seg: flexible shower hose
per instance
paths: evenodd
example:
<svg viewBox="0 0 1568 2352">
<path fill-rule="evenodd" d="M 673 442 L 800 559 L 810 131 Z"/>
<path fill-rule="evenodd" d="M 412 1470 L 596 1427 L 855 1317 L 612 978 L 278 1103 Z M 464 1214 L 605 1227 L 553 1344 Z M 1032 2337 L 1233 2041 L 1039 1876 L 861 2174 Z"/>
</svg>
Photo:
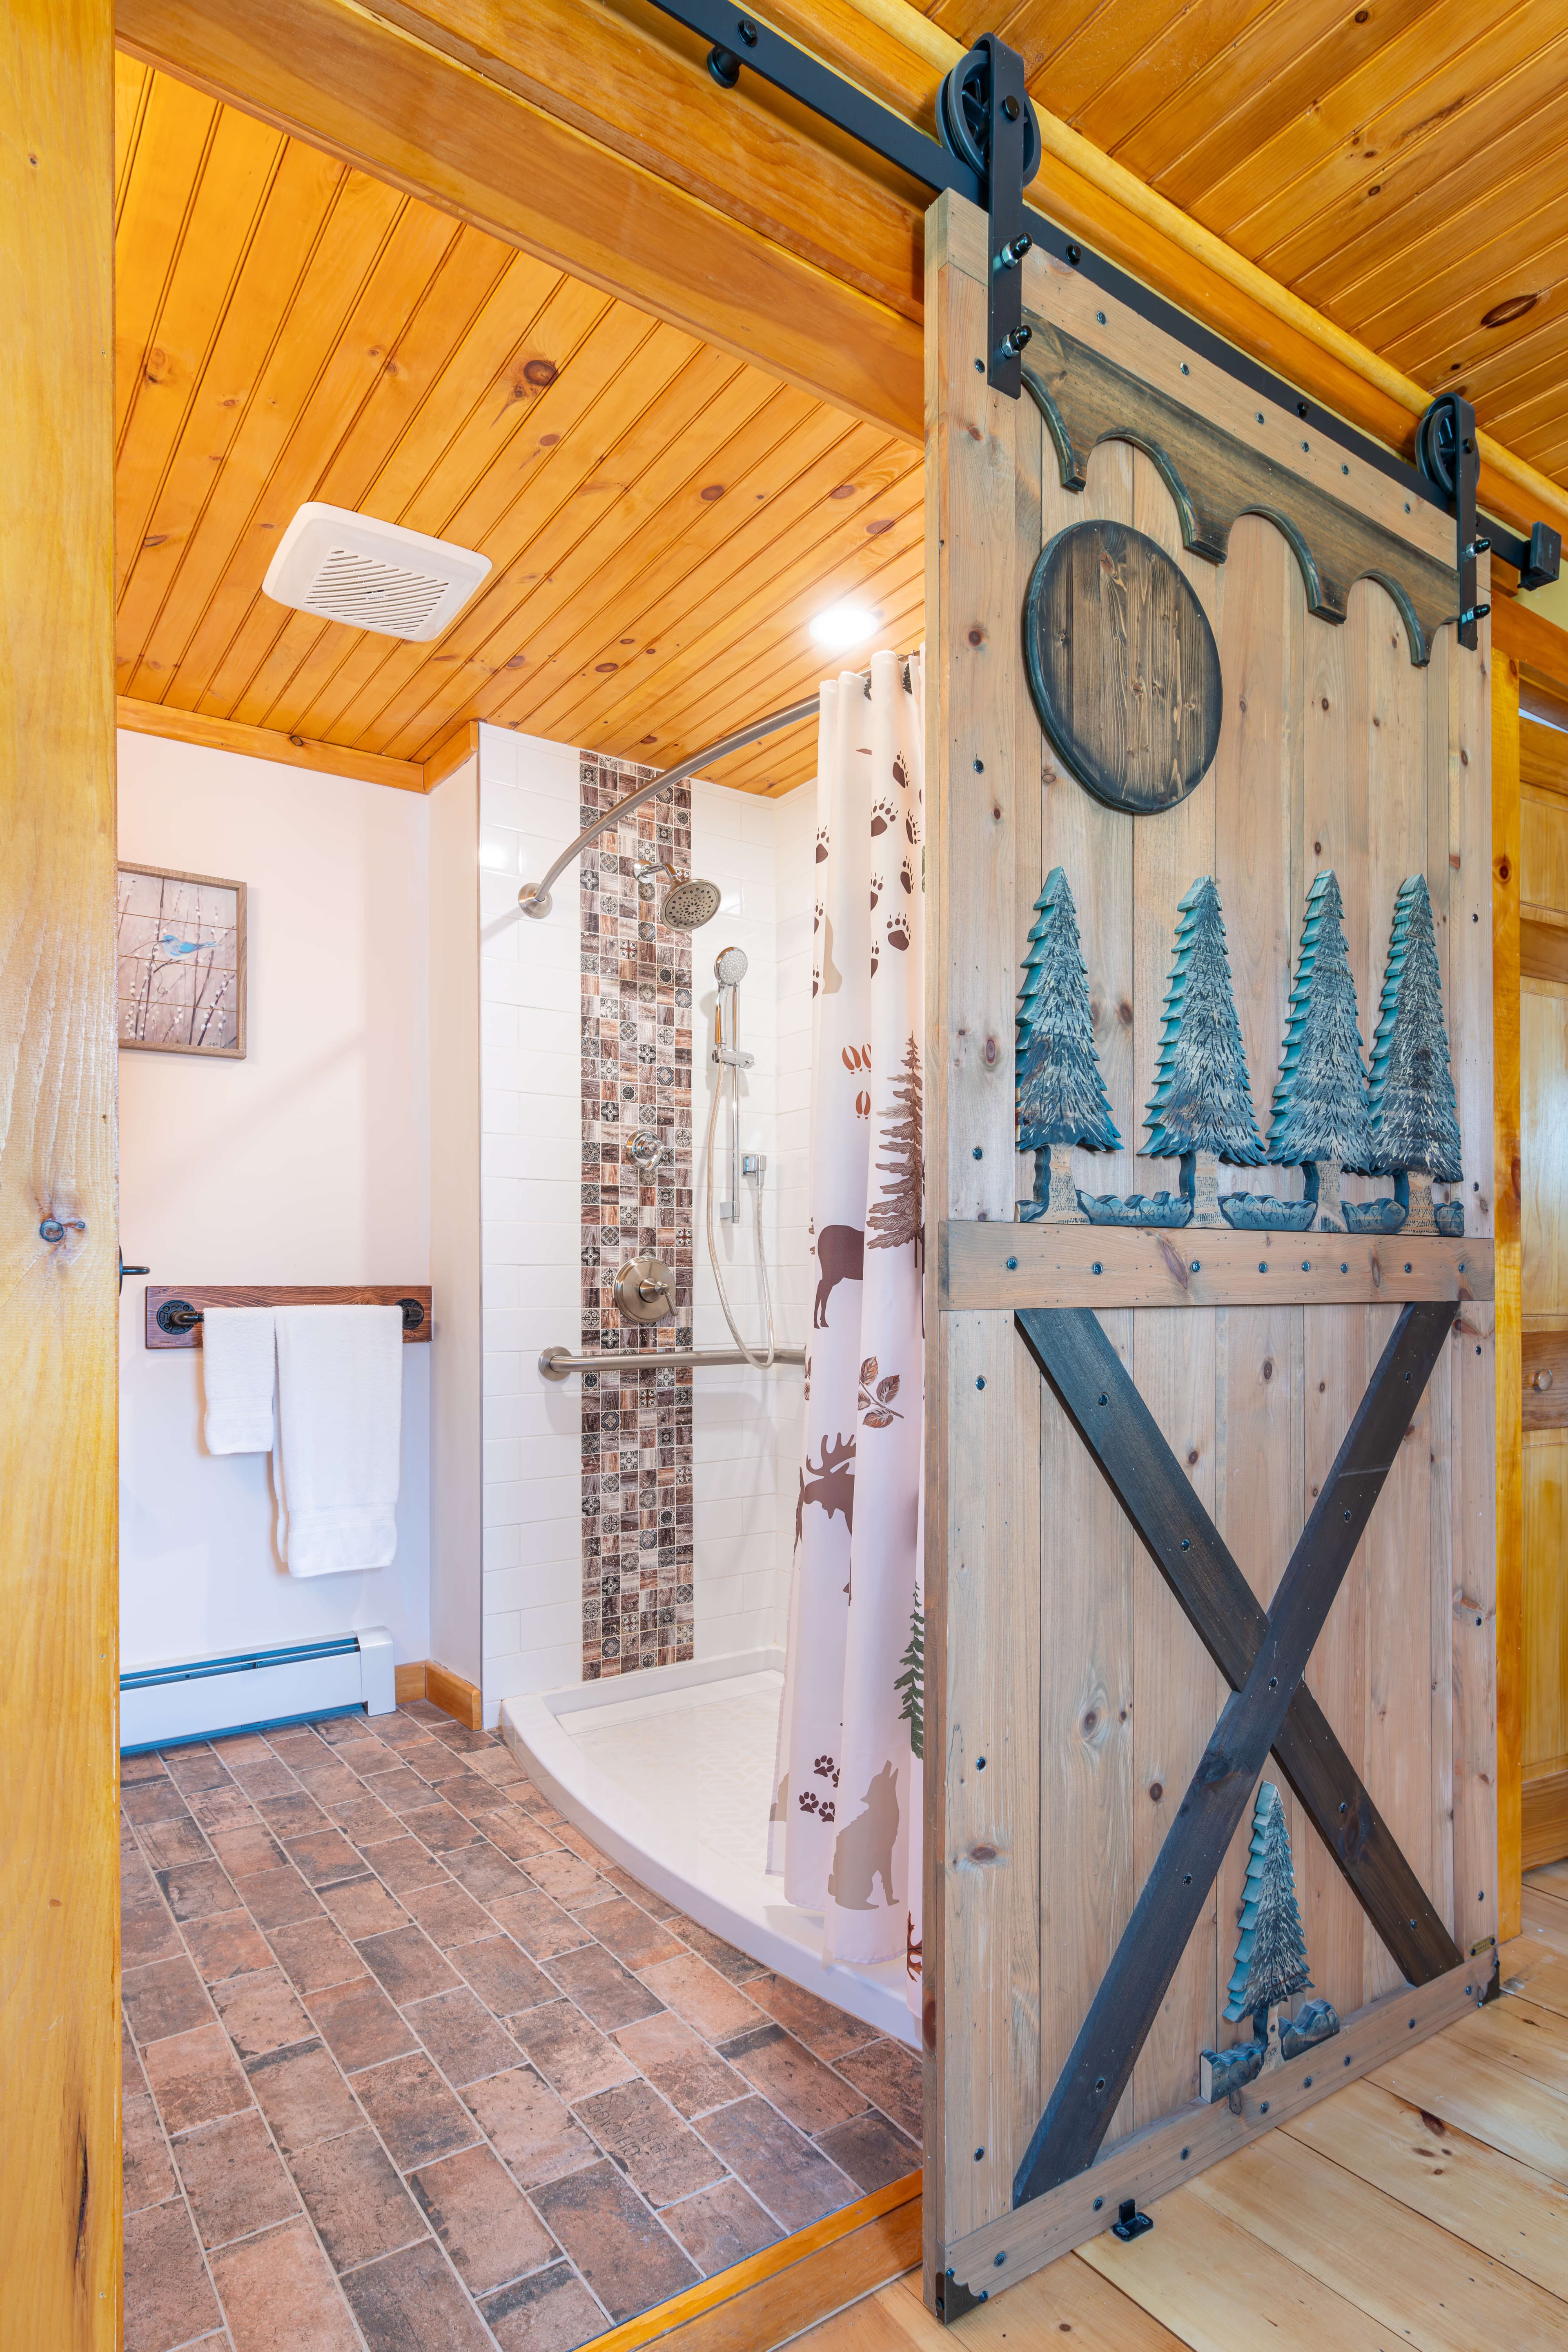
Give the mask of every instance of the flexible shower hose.
<svg viewBox="0 0 1568 2352">
<path fill-rule="evenodd" d="M 760 1176 L 755 1188 L 755 1242 L 767 1331 L 766 1354 L 755 1353 L 737 1326 L 725 1288 L 714 1232 L 714 1149 L 717 1116 L 727 1076 L 731 1090 L 738 1087 L 738 1071 L 733 1064 L 719 1063 L 719 1085 L 714 1088 L 710 1111 L 707 1139 L 706 1224 L 710 1262 L 721 1304 L 731 1335 L 748 1363 L 760 1370 L 773 1366 L 777 1347 L 765 1256 L 763 1224 L 763 1186 Z M 732 1172 L 737 1192 L 742 1180 L 739 1166 Z"/>
</svg>

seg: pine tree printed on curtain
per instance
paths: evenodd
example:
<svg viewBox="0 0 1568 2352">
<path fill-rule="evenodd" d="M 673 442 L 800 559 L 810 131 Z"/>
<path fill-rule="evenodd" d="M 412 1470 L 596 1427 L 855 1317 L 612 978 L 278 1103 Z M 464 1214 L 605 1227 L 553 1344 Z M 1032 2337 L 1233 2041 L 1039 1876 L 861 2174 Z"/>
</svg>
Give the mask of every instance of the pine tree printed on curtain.
<svg viewBox="0 0 1568 2352">
<path fill-rule="evenodd" d="M 1049 873 L 1037 898 L 1024 962 L 1024 985 L 1020 994 L 1016 1054 L 1018 1149 L 1037 1153 L 1034 1201 L 1025 1211 L 1053 1223 L 1088 1222 L 1077 1200 L 1068 1155 L 1072 1146 L 1115 1151 L 1121 1147 L 1093 1042 L 1092 1013 L 1074 902 L 1062 867 Z"/>
<path fill-rule="evenodd" d="M 924 1269 L 923 1098 L 920 1047 L 912 1034 L 908 1039 L 898 1076 L 891 1088 L 891 1113 L 879 1136 L 880 1146 L 889 1156 L 874 1163 L 879 1173 L 890 1177 L 867 1212 L 867 1247 L 891 1249 L 913 1243 L 917 1268 Z"/>
<path fill-rule="evenodd" d="M 1402 882 L 1397 895 L 1377 1030 L 1373 1040 L 1369 1097 L 1373 1144 L 1363 1172 L 1409 1179 L 1409 1211 L 1404 1231 L 1436 1231 L 1431 1192 L 1433 1179 L 1453 1185 L 1461 1181 L 1461 1145 L 1441 998 L 1441 981 L 1429 895 L 1424 876 L 1415 875 Z"/>
<path fill-rule="evenodd" d="M 819 739 L 816 992 L 814 1007 L 810 1198 L 816 1284 L 786 1669 L 768 1866 L 783 1871 L 787 1901 L 823 1913 L 826 1958 L 859 1963 L 910 1955 L 919 2007 L 921 1771 L 901 1680 L 911 1608 L 919 1609 L 923 1349 L 924 1175 L 920 1036 L 923 1019 L 923 903 L 920 664 L 877 654 L 868 687 L 852 674 L 824 686 Z"/>
<path fill-rule="evenodd" d="M 1284 1808 L 1277 1786 L 1265 1780 L 1257 1797 L 1239 1936 L 1224 2017 L 1233 2022 L 1286 2002 L 1310 1985 L 1304 1936 L 1294 1885 L 1292 1858 Z"/>
<path fill-rule="evenodd" d="M 1330 870 L 1317 874 L 1309 890 L 1269 1138 L 1269 1155 L 1276 1164 L 1307 1166 L 1315 1183 L 1320 1230 L 1333 1232 L 1345 1228 L 1339 1185 L 1342 1168 L 1364 1169 L 1373 1154 L 1373 1134 L 1353 981 L 1344 934 L 1342 901 L 1336 876 Z"/>
<path fill-rule="evenodd" d="M 1267 1157 L 1257 1126 L 1230 975 L 1219 894 L 1212 877 L 1194 882 L 1180 903 L 1153 1095 L 1147 1108 L 1149 1155 L 1181 1158 L 1183 1188 L 1194 1200 L 1193 1225 L 1217 1225 L 1223 1222 L 1217 1204 L 1216 1162 L 1237 1166 L 1263 1163 Z"/>
<path fill-rule="evenodd" d="M 894 1687 L 901 1693 L 900 1717 L 909 1724 L 911 1754 L 923 1762 L 924 1668 L 924 1631 L 923 1608 L 918 1604 L 911 1608 L 910 1639 L 902 1656 L 903 1673 L 896 1678 Z"/>
</svg>

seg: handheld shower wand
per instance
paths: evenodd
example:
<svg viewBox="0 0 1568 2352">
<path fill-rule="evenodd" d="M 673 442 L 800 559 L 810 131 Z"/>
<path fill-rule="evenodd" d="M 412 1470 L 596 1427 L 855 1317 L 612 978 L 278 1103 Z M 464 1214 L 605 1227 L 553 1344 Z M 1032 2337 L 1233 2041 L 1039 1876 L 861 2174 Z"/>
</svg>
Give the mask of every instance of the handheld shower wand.
<svg viewBox="0 0 1568 2352">
<path fill-rule="evenodd" d="M 719 1073 L 710 1102 L 707 1140 L 706 1221 L 709 1252 L 720 1301 L 729 1330 L 748 1363 L 763 1370 L 773 1363 L 777 1346 L 765 1257 L 763 1222 L 763 1164 L 756 1167 L 755 1212 L 756 1253 L 767 1333 L 765 1353 L 756 1353 L 737 1327 L 725 1288 L 714 1228 L 714 1157 L 719 1108 L 728 1078 L 731 1113 L 731 1198 L 720 1210 L 738 1224 L 742 1169 L 740 1137 L 739 1073 L 752 1065 L 752 1057 L 738 1049 L 738 987 L 748 968 L 748 958 L 738 946 L 722 949 L 713 967 L 721 992 L 715 1013 L 712 1060 Z"/>
</svg>

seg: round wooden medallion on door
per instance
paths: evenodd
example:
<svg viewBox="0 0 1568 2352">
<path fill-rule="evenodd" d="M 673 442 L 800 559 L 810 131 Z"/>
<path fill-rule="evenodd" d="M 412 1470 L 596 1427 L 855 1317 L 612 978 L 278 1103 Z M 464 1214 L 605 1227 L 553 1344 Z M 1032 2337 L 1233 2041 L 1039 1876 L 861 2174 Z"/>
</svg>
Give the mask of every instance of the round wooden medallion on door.
<svg viewBox="0 0 1568 2352">
<path fill-rule="evenodd" d="M 1024 635 L 1030 688 L 1043 730 L 1072 775 L 1100 801 L 1114 808 L 1147 814 L 1173 807 L 1193 792 L 1214 759 L 1220 729 L 1220 664 L 1213 630 L 1190 583 L 1166 551 L 1149 537 L 1112 520 L 1085 520 L 1049 540 L 1034 565 L 1025 603 Z"/>
</svg>

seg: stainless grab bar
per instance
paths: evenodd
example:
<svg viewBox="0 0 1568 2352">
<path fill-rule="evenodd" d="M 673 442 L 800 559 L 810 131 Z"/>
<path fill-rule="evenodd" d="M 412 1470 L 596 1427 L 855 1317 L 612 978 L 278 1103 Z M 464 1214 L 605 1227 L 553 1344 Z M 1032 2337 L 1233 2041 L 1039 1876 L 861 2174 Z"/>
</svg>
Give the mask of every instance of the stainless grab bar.
<svg viewBox="0 0 1568 2352">
<path fill-rule="evenodd" d="M 574 1373 L 612 1370 L 654 1370 L 741 1365 L 751 1361 L 739 1349 L 632 1351 L 572 1355 L 564 1347 L 543 1349 L 538 1360 L 538 1370 L 543 1379 L 561 1382 Z M 779 1347 L 773 1355 L 774 1364 L 805 1366 L 804 1348 Z"/>
</svg>

